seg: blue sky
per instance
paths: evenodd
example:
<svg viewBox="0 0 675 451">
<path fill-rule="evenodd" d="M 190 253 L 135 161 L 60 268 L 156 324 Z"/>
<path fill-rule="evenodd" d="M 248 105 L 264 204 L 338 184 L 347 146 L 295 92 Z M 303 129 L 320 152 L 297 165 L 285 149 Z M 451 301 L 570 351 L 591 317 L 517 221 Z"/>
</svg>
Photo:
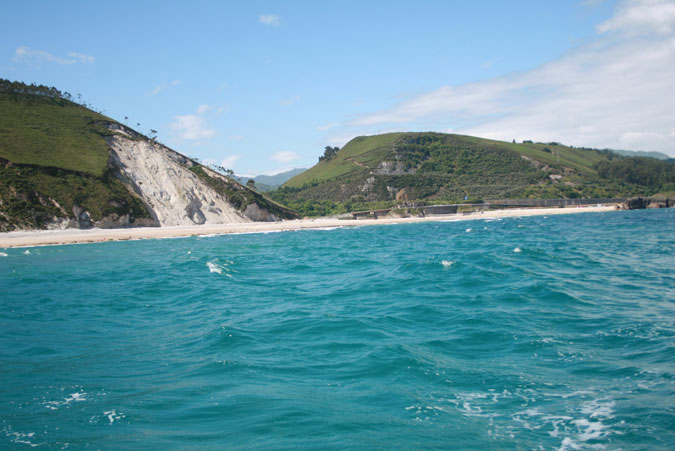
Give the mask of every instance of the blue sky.
<svg viewBox="0 0 675 451">
<path fill-rule="evenodd" d="M 160 140 L 183 153 L 251 175 L 313 165 L 327 144 L 341 146 L 354 136 L 392 131 L 429 130 L 471 134 L 499 139 L 534 139 L 579 145 L 663 151 L 675 156 L 675 3 L 669 0 L 589 1 L 386 1 L 162 2 L 9 2 L 0 18 L 0 77 L 44 84 L 77 94 L 110 116 L 146 133 L 152 128 L 159 131 Z"/>
</svg>

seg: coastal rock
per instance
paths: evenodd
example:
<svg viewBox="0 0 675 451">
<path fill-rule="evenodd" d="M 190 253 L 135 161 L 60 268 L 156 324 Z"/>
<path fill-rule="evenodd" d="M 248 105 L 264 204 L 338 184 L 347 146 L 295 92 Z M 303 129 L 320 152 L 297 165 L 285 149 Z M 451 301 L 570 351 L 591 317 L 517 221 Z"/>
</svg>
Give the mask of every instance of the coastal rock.
<svg viewBox="0 0 675 451">
<path fill-rule="evenodd" d="M 638 209 L 645 209 L 649 203 L 648 199 L 640 197 L 636 197 L 628 199 L 620 205 L 621 209 L 631 210 Z"/>
<path fill-rule="evenodd" d="M 279 219 L 268 210 L 260 208 L 257 204 L 253 203 L 248 205 L 245 209 L 243 213 L 245 216 L 253 221 L 269 222 L 278 221 Z"/>
<path fill-rule="evenodd" d="M 237 211 L 227 200 L 208 186 L 189 169 L 194 163 L 188 158 L 153 141 L 128 139 L 128 137 L 116 134 L 107 139 L 111 152 L 111 162 L 116 170 L 119 178 L 141 197 L 153 217 L 153 221 L 145 221 L 161 226 L 178 226 L 204 224 L 238 223 L 250 221 L 250 216 Z M 124 224 L 125 218 L 108 218 L 109 224 Z"/>
</svg>

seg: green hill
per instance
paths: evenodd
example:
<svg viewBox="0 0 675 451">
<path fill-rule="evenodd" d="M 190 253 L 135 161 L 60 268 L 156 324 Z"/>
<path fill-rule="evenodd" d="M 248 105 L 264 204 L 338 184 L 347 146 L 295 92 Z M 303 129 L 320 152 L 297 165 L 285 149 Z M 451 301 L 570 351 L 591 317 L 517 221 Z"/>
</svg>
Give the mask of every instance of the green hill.
<svg viewBox="0 0 675 451">
<path fill-rule="evenodd" d="M 297 208 L 307 215 L 309 210 L 340 211 L 374 205 L 390 205 L 399 200 L 424 200 L 428 202 L 459 202 L 467 198 L 472 201 L 502 198 L 547 198 L 620 197 L 634 195 L 646 195 L 669 190 L 675 185 L 675 164 L 650 158 L 626 158 L 609 151 L 565 146 L 558 143 L 511 143 L 460 135 L 429 133 L 396 133 L 354 138 L 330 158 L 325 158 L 313 167 L 291 179 L 271 196 Z M 631 165 L 640 175 L 650 171 L 657 175 L 651 178 L 629 174 Z"/>
<path fill-rule="evenodd" d="M 94 224 L 98 226 L 160 225 L 154 212 L 142 198 L 137 187 L 132 186 L 120 174 L 120 168 L 114 165 L 108 140 L 113 136 L 123 136 L 130 141 L 144 141 L 165 150 L 167 155 L 173 151 L 105 116 L 72 101 L 70 95 L 49 87 L 32 85 L 0 79 L 0 231 L 54 227 L 89 227 Z M 225 199 L 236 209 L 243 212 L 253 203 L 259 207 L 255 214 L 260 217 L 260 208 L 282 218 L 296 217 L 294 213 L 225 177 L 210 176 L 195 162 L 184 156 L 174 159 L 199 176 L 204 183 Z"/>
<path fill-rule="evenodd" d="M 72 210 L 74 205 L 89 213 L 95 221 L 113 214 L 120 216 L 128 214 L 134 219 L 150 219 L 151 215 L 141 200 L 131 192 L 108 169 L 109 151 L 104 136 L 112 133 L 99 124 L 112 120 L 73 102 L 56 90 L 3 81 L 0 85 L 0 232 L 20 228 L 42 228 L 54 218 L 61 217 L 77 220 Z"/>
</svg>

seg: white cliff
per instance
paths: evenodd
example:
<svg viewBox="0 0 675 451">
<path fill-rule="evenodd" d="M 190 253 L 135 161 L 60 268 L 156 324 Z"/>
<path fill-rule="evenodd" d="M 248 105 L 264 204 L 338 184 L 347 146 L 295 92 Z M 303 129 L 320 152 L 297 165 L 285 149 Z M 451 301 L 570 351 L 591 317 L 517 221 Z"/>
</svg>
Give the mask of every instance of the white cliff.
<svg viewBox="0 0 675 451">
<path fill-rule="evenodd" d="M 119 172 L 120 178 L 139 195 L 148 208 L 158 226 L 179 226 L 201 224 L 216 224 L 250 222 L 248 218 L 234 208 L 225 198 L 203 182 L 198 176 L 189 169 L 194 164 L 190 159 L 159 144 L 145 139 L 134 139 L 119 128 L 114 135 L 107 138 L 111 153 L 111 162 Z"/>
</svg>

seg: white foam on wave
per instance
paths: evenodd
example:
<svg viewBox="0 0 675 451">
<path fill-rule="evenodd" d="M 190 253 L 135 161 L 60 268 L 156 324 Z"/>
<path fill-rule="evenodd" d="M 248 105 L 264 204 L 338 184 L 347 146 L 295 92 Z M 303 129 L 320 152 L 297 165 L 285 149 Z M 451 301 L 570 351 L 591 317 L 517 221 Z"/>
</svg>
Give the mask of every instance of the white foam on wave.
<svg viewBox="0 0 675 451">
<path fill-rule="evenodd" d="M 3 252 L 0 252 L 0 257 L 8 257 L 8 254 Z"/>
<path fill-rule="evenodd" d="M 66 406 L 74 402 L 82 402 L 87 400 L 86 395 L 88 394 L 84 392 L 77 392 L 71 394 L 62 401 L 49 401 L 45 403 L 45 407 L 51 410 L 57 410 L 61 406 Z"/>
<path fill-rule="evenodd" d="M 520 253 L 521 251 L 522 250 L 518 247 L 517 247 L 513 249 L 513 252 L 516 253 Z"/>
<path fill-rule="evenodd" d="M 581 412 L 584 414 L 589 415 L 590 418 L 613 418 L 613 415 L 615 403 L 614 401 L 600 400 L 594 400 L 586 402 L 582 405 Z"/>
<path fill-rule="evenodd" d="M 318 227 L 309 229 L 305 229 L 308 230 L 325 231 L 329 231 L 343 228 L 343 226 L 328 226 L 326 227 Z"/>
<path fill-rule="evenodd" d="M 210 273 L 215 273 L 227 276 L 228 277 L 234 277 L 230 273 L 231 271 L 228 265 L 235 263 L 231 261 L 226 261 L 223 263 L 219 263 L 215 260 L 206 263 Z"/>
<path fill-rule="evenodd" d="M 125 416 L 122 412 L 118 413 L 115 409 L 109 411 L 105 411 L 103 414 L 108 418 L 109 422 L 109 424 L 113 424 L 116 421 L 121 419 L 125 417 Z"/>
<path fill-rule="evenodd" d="M 613 429 L 613 423 L 615 402 L 608 398 L 598 398 L 593 396 L 593 392 L 585 390 L 571 393 L 540 393 L 536 390 L 519 390 L 513 393 L 506 390 L 500 392 L 494 389 L 490 389 L 486 392 L 455 393 L 454 398 L 434 399 L 442 407 L 447 404 L 454 405 L 455 410 L 465 417 L 480 417 L 489 418 L 491 427 L 487 434 L 498 436 L 505 433 L 512 437 L 520 429 L 540 432 L 560 441 L 559 450 L 567 450 L 605 448 L 609 436 L 622 433 Z M 565 412 L 550 411 L 550 405 L 546 402 L 540 403 L 537 394 L 543 395 L 545 400 L 554 397 L 565 399 L 581 397 L 579 401 L 572 404 L 565 403 Z M 512 412 L 508 417 L 504 415 L 503 408 L 507 408 L 520 398 L 523 410 Z M 405 410 L 417 410 L 417 415 L 426 413 L 423 407 L 412 405 Z"/>
<path fill-rule="evenodd" d="M 588 418 L 579 418 L 569 422 L 578 430 L 574 438 L 568 436 L 563 439 L 560 450 L 565 450 L 582 449 L 584 442 L 606 438 L 611 434 L 610 426 L 603 422 L 613 418 L 615 402 L 607 399 L 594 399 L 583 403 L 580 410 L 581 414 L 586 415 Z"/>
<path fill-rule="evenodd" d="M 35 432 L 26 433 L 16 432 L 9 430 L 5 430 L 5 434 L 9 437 L 11 437 L 11 442 L 18 444 L 27 445 L 31 447 L 37 447 L 43 444 L 37 444 L 30 441 L 35 438 Z"/>
<path fill-rule="evenodd" d="M 207 262 L 206 265 L 211 273 L 215 273 L 222 274 L 223 271 L 222 268 L 213 262 Z"/>
<path fill-rule="evenodd" d="M 454 261 L 446 260 L 442 260 L 442 262 L 441 263 L 444 268 L 450 268 L 454 263 Z"/>
<path fill-rule="evenodd" d="M 472 229 L 471 228 L 467 228 L 466 231 L 468 233 L 472 231 Z"/>
<path fill-rule="evenodd" d="M 28 255 L 32 254 L 31 253 L 30 250 L 25 250 L 23 253 L 23 254 Z"/>
</svg>

